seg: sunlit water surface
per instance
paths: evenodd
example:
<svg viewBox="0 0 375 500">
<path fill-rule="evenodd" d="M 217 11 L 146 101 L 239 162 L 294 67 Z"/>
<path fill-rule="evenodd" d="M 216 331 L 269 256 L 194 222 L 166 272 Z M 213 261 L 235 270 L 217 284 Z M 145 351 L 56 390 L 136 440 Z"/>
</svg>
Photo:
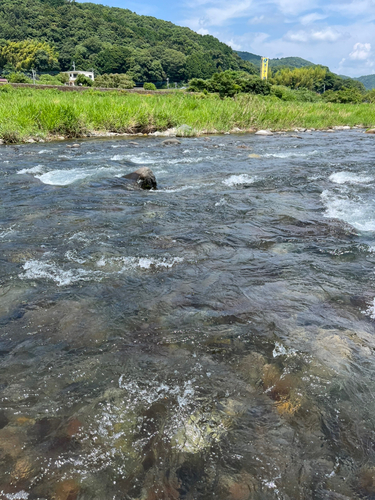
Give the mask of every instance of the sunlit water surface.
<svg viewBox="0 0 375 500">
<path fill-rule="evenodd" d="M 0 148 L 0 241 L 1 245 L 0 304 L 0 498 L 6 500 L 143 500 L 350 499 L 375 498 L 375 365 L 374 361 L 375 281 L 375 139 L 358 130 L 332 134 L 317 132 L 302 137 L 237 135 L 182 139 L 179 146 L 163 147 L 161 138 L 137 138 L 138 146 L 127 139 L 83 141 L 79 149 L 70 149 L 63 143 L 10 146 Z M 144 192 L 125 185 L 121 176 L 145 165 L 153 169 L 159 184 L 158 192 Z"/>
</svg>

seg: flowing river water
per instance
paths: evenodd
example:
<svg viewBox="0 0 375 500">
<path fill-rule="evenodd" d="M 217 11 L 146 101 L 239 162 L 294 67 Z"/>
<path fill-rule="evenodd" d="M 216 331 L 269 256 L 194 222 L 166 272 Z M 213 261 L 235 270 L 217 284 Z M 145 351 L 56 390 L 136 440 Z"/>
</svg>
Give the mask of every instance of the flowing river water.
<svg viewBox="0 0 375 500">
<path fill-rule="evenodd" d="M 179 146 L 163 147 L 161 138 L 147 137 L 81 141 L 81 148 L 67 148 L 67 142 L 0 147 L 0 236 L 1 252 L 0 297 L 0 500 L 125 500 L 375 499 L 375 300 L 375 141 L 361 131 L 302 134 L 302 138 L 287 136 L 226 135 L 207 138 L 183 138 Z M 124 185 L 121 176 L 144 165 L 153 169 L 160 189 L 148 193 Z"/>
</svg>

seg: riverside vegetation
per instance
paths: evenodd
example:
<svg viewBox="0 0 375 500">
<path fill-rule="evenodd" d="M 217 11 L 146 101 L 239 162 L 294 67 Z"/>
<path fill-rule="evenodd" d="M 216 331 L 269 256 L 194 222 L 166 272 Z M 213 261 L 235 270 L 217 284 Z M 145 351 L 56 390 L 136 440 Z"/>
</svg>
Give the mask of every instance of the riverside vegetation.
<svg viewBox="0 0 375 500">
<path fill-rule="evenodd" d="M 101 92 L 94 90 L 79 92 L 64 92 L 56 90 L 41 90 L 29 88 L 16 89 L 7 85 L 0 88 L 0 137 L 4 143 L 14 143 L 29 139 L 40 140 L 50 140 L 57 137 L 72 138 L 89 136 L 95 133 L 150 133 L 184 125 L 188 126 L 185 135 L 198 135 L 202 133 L 216 133 L 263 128 L 286 130 L 298 127 L 321 129 L 337 125 L 360 125 L 368 127 L 375 124 L 375 107 L 371 104 L 345 104 L 337 103 L 285 101 L 274 95 L 265 96 L 249 94 L 239 94 L 231 98 L 221 98 L 216 94 L 190 94 L 179 91 L 168 94 L 132 94 L 125 91 Z"/>
</svg>

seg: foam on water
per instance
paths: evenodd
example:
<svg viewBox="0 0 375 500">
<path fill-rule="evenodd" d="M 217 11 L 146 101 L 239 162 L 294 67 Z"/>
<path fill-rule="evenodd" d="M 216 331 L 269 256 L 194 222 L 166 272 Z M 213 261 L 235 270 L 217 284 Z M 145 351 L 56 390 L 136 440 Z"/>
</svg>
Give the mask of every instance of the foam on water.
<svg viewBox="0 0 375 500">
<path fill-rule="evenodd" d="M 321 195 L 322 200 L 326 208 L 325 217 L 340 219 L 361 231 L 375 231 L 375 212 L 372 206 L 360 200 L 352 200 L 347 196 L 343 194 L 337 194 L 325 189 Z"/>
<path fill-rule="evenodd" d="M 226 179 L 222 181 L 223 183 L 224 184 L 230 187 L 232 187 L 238 185 L 251 184 L 255 182 L 255 178 L 250 176 L 246 174 L 241 174 L 237 175 L 233 175 Z"/>
<path fill-rule="evenodd" d="M 221 198 L 220 201 L 215 203 L 215 206 L 223 206 L 227 204 L 226 200 L 223 198 Z"/>
<path fill-rule="evenodd" d="M 39 151 L 38 155 L 39 154 L 51 153 L 53 151 L 51 150 L 45 149 L 47 150 L 43 150 Z"/>
<path fill-rule="evenodd" d="M 315 150 L 310 152 L 304 153 L 291 152 L 277 153 L 269 153 L 262 155 L 265 157 L 271 157 L 284 159 L 285 158 L 292 158 L 294 157 L 299 158 L 297 157 L 303 158 L 315 155 L 318 152 Z"/>
<path fill-rule="evenodd" d="M 165 160 L 163 162 L 167 164 L 173 165 L 182 164 L 187 164 L 198 163 L 205 160 L 212 160 L 216 157 L 208 156 L 206 157 L 189 158 L 185 158 L 179 159 L 181 158 Z"/>
<path fill-rule="evenodd" d="M 22 279 L 40 279 L 42 278 L 53 281 L 59 286 L 66 286 L 79 281 L 89 281 L 94 278 L 101 278 L 102 274 L 98 272 L 88 271 L 82 269 L 66 270 L 61 269 L 53 262 L 45 262 L 34 260 L 30 260 L 25 263 L 23 267 L 25 273 L 18 276 Z"/>
<path fill-rule="evenodd" d="M 180 192 L 193 189 L 195 190 L 210 186 L 215 185 L 215 183 L 203 183 L 201 184 L 191 185 L 187 185 L 175 188 L 159 189 L 155 191 L 152 191 L 152 193 L 171 193 Z"/>
<path fill-rule="evenodd" d="M 82 259 L 78 256 L 76 251 L 72 250 L 70 250 L 66 252 L 65 257 L 69 260 L 77 263 L 82 264 L 86 263 L 86 259 Z"/>
<path fill-rule="evenodd" d="M 70 185 L 78 180 L 84 179 L 90 176 L 89 172 L 79 169 L 73 169 L 71 170 L 53 170 L 48 172 L 41 175 L 36 175 L 35 177 L 45 184 L 49 185 L 62 186 Z"/>
<path fill-rule="evenodd" d="M 154 268 L 170 268 L 174 265 L 180 263 L 184 261 L 184 259 L 179 257 L 167 258 L 169 257 L 159 258 L 147 257 L 116 257 L 108 258 L 102 257 L 97 261 L 96 265 L 103 268 L 106 267 L 110 269 L 117 268 L 119 273 L 134 269 L 148 270 Z"/>
<path fill-rule="evenodd" d="M 365 312 L 366 315 L 370 316 L 371 319 L 375 320 L 375 299 L 374 299 L 372 304 L 369 306 Z"/>
<path fill-rule="evenodd" d="M 374 178 L 370 176 L 356 174 L 351 172 L 346 172 L 342 171 L 342 172 L 333 173 L 329 178 L 330 181 L 337 184 L 363 184 L 373 182 Z"/>
<path fill-rule="evenodd" d="M 38 174 L 42 173 L 44 169 L 43 165 L 37 165 L 37 166 L 30 168 L 26 168 L 16 172 L 18 173 L 16 174 Z"/>
<path fill-rule="evenodd" d="M 15 224 L 14 224 L 8 228 L 1 231 L 1 227 L 0 230 L 0 238 L 6 238 L 4 237 L 8 236 L 14 232 L 14 230 Z"/>
<path fill-rule="evenodd" d="M 40 175 L 34 175 L 45 184 L 60 186 L 67 186 L 79 180 L 82 180 L 90 177 L 101 176 L 121 176 L 124 172 L 124 168 L 112 167 L 98 167 L 90 169 L 88 167 L 84 169 L 54 170 L 48 172 Z"/>
<path fill-rule="evenodd" d="M 120 161 L 125 160 L 130 161 L 137 164 L 152 164 L 156 161 L 155 160 L 149 157 L 150 156 L 146 153 L 140 153 L 139 155 L 125 154 L 114 155 L 111 159 L 113 161 Z"/>
<path fill-rule="evenodd" d="M 27 500 L 29 497 L 29 493 L 23 490 L 20 491 L 16 493 L 6 493 L 3 491 L 0 492 L 0 495 L 6 499 L 7 500 Z"/>
</svg>

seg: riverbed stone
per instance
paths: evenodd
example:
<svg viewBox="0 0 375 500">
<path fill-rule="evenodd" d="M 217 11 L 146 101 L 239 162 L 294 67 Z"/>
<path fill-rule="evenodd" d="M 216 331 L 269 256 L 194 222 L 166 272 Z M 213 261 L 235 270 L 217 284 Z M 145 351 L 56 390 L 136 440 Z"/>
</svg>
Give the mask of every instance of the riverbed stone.
<svg viewBox="0 0 375 500">
<path fill-rule="evenodd" d="M 371 129 L 366 130 L 366 134 L 375 134 L 375 128 L 371 128 Z"/>
<path fill-rule="evenodd" d="M 77 497 L 80 489 L 80 485 L 76 481 L 72 479 L 68 479 L 64 480 L 56 485 L 54 497 L 52 497 L 56 500 L 75 500 Z"/>
<path fill-rule="evenodd" d="M 275 135 L 271 132 L 273 131 L 267 130 L 260 130 L 256 132 L 255 135 L 266 136 L 270 136 Z"/>
<path fill-rule="evenodd" d="M 36 308 L 31 310 L 27 310 L 21 319 L 14 323 L 11 333 L 22 332 L 25 330 L 31 334 L 45 339 L 52 343 L 64 342 L 68 345 L 75 347 L 82 347 L 96 345 L 100 345 L 106 338 L 106 325 L 105 320 L 101 318 L 96 314 L 96 303 L 88 300 L 77 301 L 69 300 L 61 300 L 54 304 L 36 304 Z"/>
<path fill-rule="evenodd" d="M 11 476 L 12 482 L 17 482 L 24 481 L 28 479 L 33 475 L 34 471 L 33 466 L 31 460 L 27 457 L 22 457 L 17 460 L 12 471 Z"/>
<path fill-rule="evenodd" d="M 182 143 L 177 139 L 171 138 L 163 141 L 162 144 L 163 146 L 178 145 Z"/>
<path fill-rule="evenodd" d="M 153 189 L 157 189 L 157 184 L 156 179 L 151 169 L 147 167 L 143 167 L 130 174 L 128 174 L 122 177 L 131 180 L 135 180 L 139 186 L 143 189 L 148 190 Z"/>
</svg>

